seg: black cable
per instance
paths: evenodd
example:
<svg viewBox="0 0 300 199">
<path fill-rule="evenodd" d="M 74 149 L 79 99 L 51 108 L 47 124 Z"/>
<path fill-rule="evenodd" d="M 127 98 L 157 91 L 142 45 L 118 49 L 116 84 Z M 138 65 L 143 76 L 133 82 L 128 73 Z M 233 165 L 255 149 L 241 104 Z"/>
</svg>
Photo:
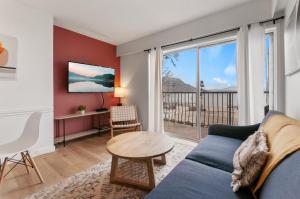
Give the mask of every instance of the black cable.
<svg viewBox="0 0 300 199">
<path fill-rule="evenodd" d="M 103 108 L 105 104 L 105 100 L 103 94 L 103 92 L 101 92 L 100 95 L 102 100 L 100 101 L 103 101 L 99 104 L 101 104 L 100 108 Z"/>
</svg>

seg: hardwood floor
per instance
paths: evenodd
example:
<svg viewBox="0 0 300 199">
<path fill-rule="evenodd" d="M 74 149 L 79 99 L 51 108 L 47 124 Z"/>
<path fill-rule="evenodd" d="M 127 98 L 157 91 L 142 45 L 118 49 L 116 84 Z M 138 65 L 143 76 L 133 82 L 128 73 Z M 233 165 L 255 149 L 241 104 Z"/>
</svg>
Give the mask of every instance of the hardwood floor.
<svg viewBox="0 0 300 199">
<path fill-rule="evenodd" d="M 66 147 L 58 146 L 55 152 L 39 156 L 34 158 L 39 169 L 45 181 L 45 184 L 40 184 L 39 178 L 30 167 L 30 174 L 28 175 L 25 167 L 19 166 L 11 173 L 6 177 L 0 187 L 0 199 L 20 199 L 37 191 L 44 187 L 51 185 L 67 177 L 71 176 L 92 166 L 108 158 L 111 158 L 110 154 L 106 151 L 105 147 L 106 143 L 111 137 L 107 134 L 100 136 L 97 135 L 84 138 L 68 143 Z"/>
</svg>

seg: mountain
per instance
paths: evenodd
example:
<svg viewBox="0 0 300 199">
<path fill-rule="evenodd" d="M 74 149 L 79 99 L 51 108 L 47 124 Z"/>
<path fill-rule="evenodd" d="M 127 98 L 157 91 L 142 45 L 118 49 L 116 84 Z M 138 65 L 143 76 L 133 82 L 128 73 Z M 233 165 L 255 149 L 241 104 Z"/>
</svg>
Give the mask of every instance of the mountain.
<svg viewBox="0 0 300 199">
<path fill-rule="evenodd" d="M 70 72 L 68 73 L 69 79 L 69 83 L 72 83 L 80 81 L 85 81 L 87 80 L 87 76 L 80 75 L 76 73 L 68 71 Z"/>
<path fill-rule="evenodd" d="M 204 88 L 204 90 L 214 92 L 226 92 L 233 91 L 237 91 L 237 87 L 236 86 L 233 86 L 224 88 L 216 89 L 212 89 Z"/>
<path fill-rule="evenodd" d="M 163 92 L 196 92 L 196 88 L 195 87 L 191 85 L 186 83 L 180 79 L 179 78 L 167 77 L 163 77 L 162 80 L 162 86 Z M 211 92 L 224 92 L 233 91 L 237 91 L 237 87 L 234 86 L 230 87 L 217 89 L 215 88 L 203 88 L 202 91 Z"/>
<path fill-rule="evenodd" d="M 179 78 L 167 77 L 163 77 L 162 80 L 162 86 L 163 92 L 196 92 L 196 88 L 195 87 L 184 82 L 180 79 Z"/>
<path fill-rule="evenodd" d="M 83 75 L 78 74 L 73 72 L 69 72 L 69 83 L 82 82 L 96 82 L 94 83 L 99 84 L 106 87 L 114 87 L 114 75 L 112 74 L 106 74 L 100 75 L 93 77 L 91 77 Z"/>
</svg>

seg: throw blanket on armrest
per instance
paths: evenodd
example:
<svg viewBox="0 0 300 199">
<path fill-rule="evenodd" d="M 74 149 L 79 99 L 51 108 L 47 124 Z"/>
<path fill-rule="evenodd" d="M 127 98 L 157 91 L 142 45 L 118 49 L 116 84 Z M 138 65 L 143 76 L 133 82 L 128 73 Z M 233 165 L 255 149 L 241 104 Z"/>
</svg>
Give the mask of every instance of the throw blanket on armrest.
<svg viewBox="0 0 300 199">
<path fill-rule="evenodd" d="M 265 122 L 261 125 L 267 135 L 268 141 L 268 145 L 270 150 L 270 154 L 259 178 L 255 187 L 253 191 L 254 195 L 261 187 L 268 176 L 277 165 L 288 155 L 300 149 L 300 122 L 292 118 L 282 115 L 275 115 L 271 117 Z"/>
</svg>

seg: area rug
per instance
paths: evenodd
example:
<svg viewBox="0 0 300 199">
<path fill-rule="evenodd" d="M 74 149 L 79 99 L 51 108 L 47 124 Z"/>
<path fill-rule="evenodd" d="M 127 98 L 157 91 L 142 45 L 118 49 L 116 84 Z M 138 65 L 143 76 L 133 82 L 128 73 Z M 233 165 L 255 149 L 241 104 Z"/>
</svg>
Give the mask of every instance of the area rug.
<svg viewBox="0 0 300 199">
<path fill-rule="evenodd" d="M 30 196 L 26 197 L 26 199 L 136 199 L 143 198 L 148 192 L 141 190 L 119 185 L 109 183 L 110 173 L 111 159 L 108 159 L 82 172 L 70 177 L 65 179 L 60 182 L 49 187 L 47 187 L 36 193 Z M 158 184 L 180 161 L 184 159 L 187 154 L 191 151 L 196 144 L 187 143 L 181 142 L 176 141 L 174 149 L 166 155 L 167 161 L 167 165 L 155 165 L 155 172 L 156 184 Z"/>
</svg>

